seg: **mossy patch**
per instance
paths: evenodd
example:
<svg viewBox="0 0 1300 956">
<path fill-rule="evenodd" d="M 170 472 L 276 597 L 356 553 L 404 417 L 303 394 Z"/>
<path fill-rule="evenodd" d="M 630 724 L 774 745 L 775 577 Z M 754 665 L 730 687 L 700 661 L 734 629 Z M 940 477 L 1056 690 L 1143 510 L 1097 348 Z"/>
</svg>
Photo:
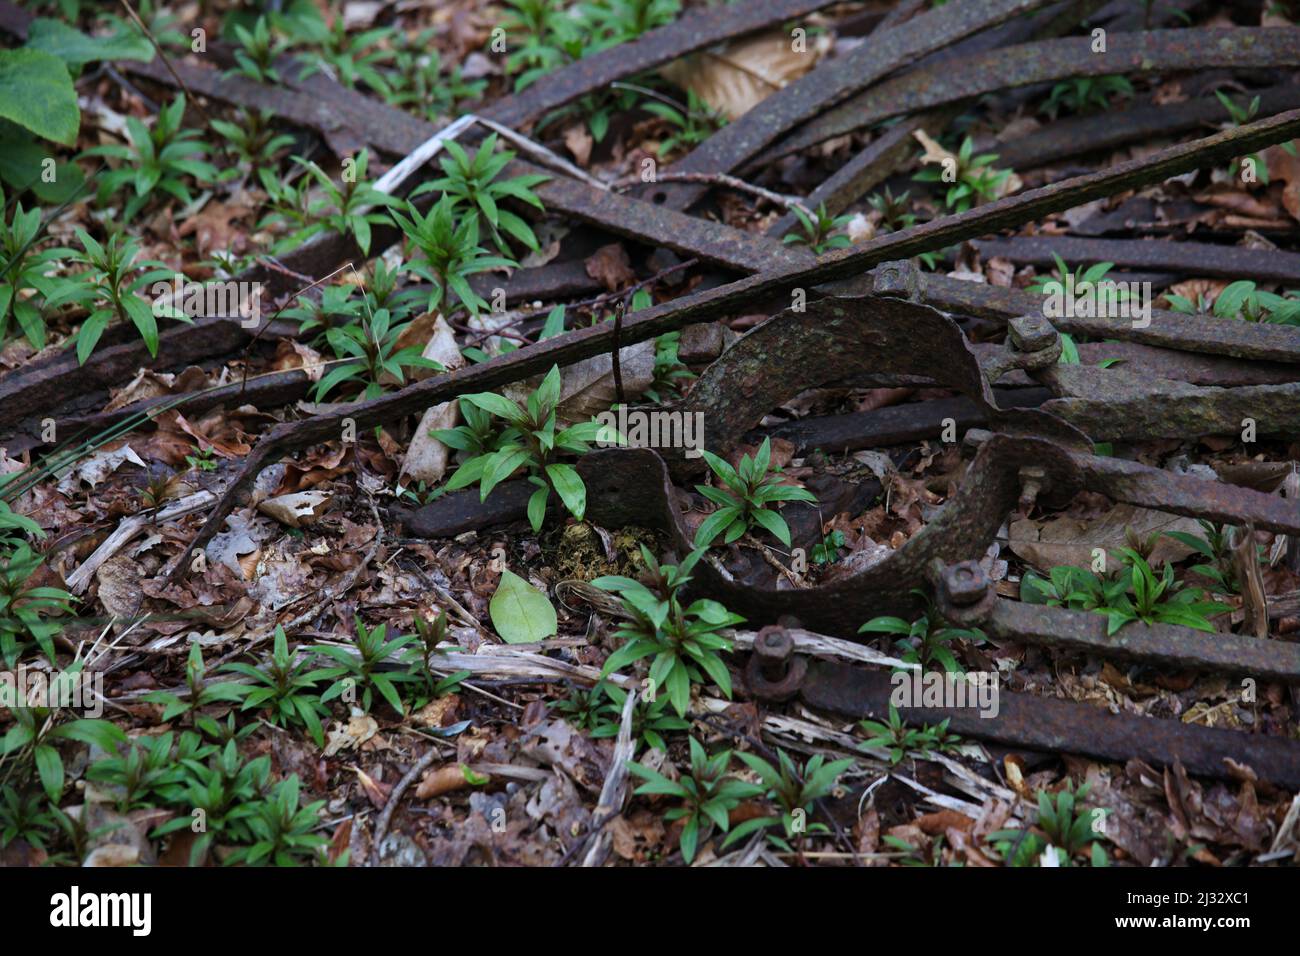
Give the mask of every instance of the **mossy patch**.
<svg viewBox="0 0 1300 956">
<path fill-rule="evenodd" d="M 603 575 L 638 576 L 645 568 L 639 549 L 643 544 L 656 554 L 659 546 L 655 533 L 647 529 L 633 526 L 605 532 L 609 535 L 613 557 L 612 562 L 601 534 L 588 523 L 570 523 L 551 538 L 548 557 L 556 572 L 559 580 L 576 580 L 589 581 Z"/>
</svg>

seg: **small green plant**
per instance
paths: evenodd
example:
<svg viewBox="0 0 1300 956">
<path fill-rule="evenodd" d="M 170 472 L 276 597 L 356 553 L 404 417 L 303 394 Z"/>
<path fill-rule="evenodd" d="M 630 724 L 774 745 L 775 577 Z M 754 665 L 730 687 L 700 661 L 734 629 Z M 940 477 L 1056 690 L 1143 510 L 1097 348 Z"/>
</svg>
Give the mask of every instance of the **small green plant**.
<svg viewBox="0 0 1300 956">
<path fill-rule="evenodd" d="M 214 451 L 211 447 L 205 448 L 195 445 L 192 454 L 185 456 L 185 461 L 190 468 L 202 471 L 214 471 L 218 466 Z"/>
<path fill-rule="evenodd" d="M 87 718 L 63 720 L 61 708 L 40 706 L 24 707 L 10 707 L 14 722 L 0 741 L 0 769 L 6 770 L 6 780 L 16 767 L 28 772 L 34 767 L 36 776 L 49 799 L 57 804 L 62 795 L 65 778 L 63 759 L 56 745 L 68 741 L 91 744 L 110 752 L 116 744 L 126 740 L 120 728 L 105 720 Z M 64 694 L 72 690 L 71 681 L 76 680 L 81 668 L 80 661 L 51 679 L 51 700 L 65 699 Z"/>
<path fill-rule="evenodd" d="M 727 697 L 731 696 L 730 676 L 720 652 L 731 650 L 732 642 L 717 632 L 743 622 L 742 618 L 711 599 L 700 599 L 684 608 L 678 594 L 690 580 L 690 572 L 706 552 L 701 548 L 695 550 L 678 565 L 660 564 L 644 545 L 641 550 L 648 583 L 621 576 L 601 576 L 592 581 L 593 586 L 619 594 L 623 605 L 623 620 L 614 635 L 625 643 L 605 661 L 602 677 L 640 660 L 652 657 L 648 678 L 667 698 L 679 717 L 684 717 L 689 705 L 691 683 L 702 683 L 705 673 Z"/>
<path fill-rule="evenodd" d="M 300 28 L 303 40 L 310 45 L 311 53 L 298 55 L 297 60 L 305 64 L 301 77 L 308 77 L 317 72 L 331 72 L 343 86 L 351 89 L 362 83 L 381 95 L 389 94 L 390 88 L 381 68 L 392 60 L 394 55 L 388 44 L 396 31 L 391 27 L 378 27 L 350 34 L 344 16 L 336 16 L 328 26 L 320 17 L 300 17 L 295 21 L 307 29 Z"/>
<path fill-rule="evenodd" d="M 203 158 L 210 148 L 201 141 L 201 130 L 181 128 L 186 102 L 183 95 L 178 95 L 169 105 L 161 109 L 151 131 L 136 117 L 126 117 L 126 133 L 129 145 L 109 144 L 88 149 L 83 155 L 117 159 L 122 164 L 100 176 L 98 202 L 102 205 L 128 185 L 134 190 L 123 209 L 123 222 L 129 223 L 145 205 L 156 190 L 169 194 L 187 206 L 194 200 L 186 181 L 187 177 L 201 184 L 217 181 L 217 168 Z"/>
<path fill-rule="evenodd" d="M 365 383 L 358 398 L 369 401 L 383 392 L 382 380 L 385 375 L 391 376 L 399 387 L 406 383 L 406 369 L 424 368 L 440 371 L 444 369 L 440 363 L 423 357 L 419 346 L 396 347 L 398 340 L 409 323 L 393 324 L 388 310 L 381 309 L 358 322 L 332 326 L 326 329 L 325 336 L 337 358 L 345 361 L 320 378 L 315 390 L 315 399 L 320 401 L 335 388 L 345 383 Z"/>
<path fill-rule="evenodd" d="M 979 645 L 987 639 L 981 630 L 972 628 L 955 628 L 947 625 L 921 590 L 914 589 L 912 593 L 924 600 L 925 607 L 924 614 L 911 622 L 895 616 L 879 616 L 862 625 L 857 633 L 880 633 L 896 635 L 901 638 L 894 643 L 902 661 L 919 665 L 926 670 L 934 669 L 937 665 L 949 673 L 961 675 L 964 671 L 951 646 L 954 641 L 963 640 Z"/>
<path fill-rule="evenodd" d="M 323 198 L 311 202 L 308 207 L 309 215 L 313 221 L 306 234 L 294 233 L 298 243 L 319 231 L 329 231 L 354 238 L 362 253 L 368 255 L 371 241 L 371 225 L 388 223 L 388 217 L 381 211 L 372 211 L 374 207 L 400 206 L 400 200 L 375 188 L 372 182 L 367 180 L 368 151 L 363 149 L 355 156 L 344 161 L 342 181 L 337 185 L 316 163 L 295 157 L 295 162 L 304 167 L 323 192 Z"/>
<path fill-rule="evenodd" d="M 815 564 L 834 564 L 839 558 L 838 552 L 845 544 L 845 537 L 842 531 L 836 530 L 828 534 L 823 534 L 821 542 L 813 547 L 808 554 Z"/>
<path fill-rule="evenodd" d="M 728 775 L 733 751 L 724 750 L 710 757 L 700 743 L 689 737 L 690 771 L 675 781 L 654 770 L 639 763 L 629 762 L 628 771 L 646 782 L 633 791 L 638 795 L 663 795 L 680 799 L 683 804 L 664 813 L 665 821 L 685 820 L 680 839 L 680 846 L 683 858 L 687 864 L 692 862 L 701 839 L 706 839 L 714 828 L 725 834 L 730 830 L 730 813 L 745 800 L 763 793 L 763 788 Z"/>
<path fill-rule="evenodd" d="M 407 658 L 412 664 L 412 672 L 423 682 L 424 692 L 416 701 L 417 708 L 434 699 L 457 691 L 462 683 L 472 673 L 466 669 L 444 676 L 437 675 L 434 666 L 435 661 L 447 652 L 439 646 L 447 639 L 448 619 L 445 611 L 440 611 L 436 617 L 430 620 L 418 614 L 413 619 L 420 646 L 412 649 Z"/>
<path fill-rule="evenodd" d="M 458 112 L 462 103 L 481 99 L 487 82 L 481 79 L 469 80 L 464 78 L 460 67 L 454 64 L 445 71 L 435 46 L 436 30 L 431 28 L 422 31 L 399 47 L 394 53 L 392 73 L 387 74 L 388 92 L 383 97 L 392 105 L 414 111 L 430 121 Z"/>
<path fill-rule="evenodd" d="M 177 765 L 184 768 L 184 779 L 160 788 L 159 797 L 162 805 L 179 811 L 175 818 L 152 831 L 150 837 L 157 839 L 179 831 L 191 829 L 197 814 L 202 813 L 204 830 L 191 846 L 190 865 L 197 865 L 213 845 L 234 846 L 246 849 L 258 839 L 250 820 L 262 811 L 264 802 L 261 796 L 267 785 L 271 767 L 270 756 L 264 755 L 245 762 L 232 739 L 219 749 L 210 746 Z M 223 861 L 228 864 L 240 861 L 237 850 Z"/>
<path fill-rule="evenodd" d="M 355 286 L 347 284 L 322 287 L 319 299 L 305 293 L 297 297 L 295 305 L 283 311 L 282 317 L 300 322 L 299 332 L 303 333 L 328 328 L 337 320 L 359 320 L 365 313 L 365 301 L 354 297 Z"/>
<path fill-rule="evenodd" d="M 282 80 L 274 62 L 290 46 L 286 41 L 274 35 L 271 24 L 267 18 L 259 16 L 251 31 L 238 24 L 234 24 L 234 32 L 238 47 L 233 54 L 237 66 L 228 72 L 233 75 L 240 75 L 259 83 L 280 84 Z"/>
<path fill-rule="evenodd" d="M 313 645 L 312 650 L 333 660 L 338 665 L 320 670 L 320 678 L 334 681 L 321 697 L 322 704 L 360 688 L 362 708 L 369 713 L 375 690 L 400 714 L 406 714 L 398 689 L 399 684 L 418 680 L 416 676 L 403 669 L 382 670 L 384 664 L 400 665 L 405 663 L 402 653 L 417 639 L 415 635 L 400 636 L 389 640 L 386 635 L 386 624 L 368 630 L 358 616 L 355 620 L 357 633 L 354 642 L 355 650 L 335 645 Z"/>
<path fill-rule="evenodd" d="M 60 256 L 70 254 L 71 250 L 49 249 L 38 251 L 33 248 L 42 232 L 41 216 L 38 207 L 26 211 L 20 200 L 14 207 L 8 223 L 0 212 L 0 343 L 9 336 L 11 319 L 34 348 L 41 349 L 46 344 L 47 300 L 66 284 L 74 281 L 46 274 L 56 268 Z M 4 192 L 0 187 L 0 207 L 9 208 Z"/>
<path fill-rule="evenodd" d="M 1215 298 L 1211 310 L 1212 314 L 1219 318 L 1278 324 L 1300 325 L 1300 300 L 1260 290 L 1252 280 L 1237 280 L 1222 289 Z M 1189 313 L 1206 311 L 1204 297 L 1195 306 L 1185 297 L 1167 293 L 1166 297 L 1175 311 Z"/>
<path fill-rule="evenodd" d="M 144 700 L 162 705 L 164 709 L 161 720 L 166 722 L 183 715 L 188 715 L 194 726 L 202 728 L 210 722 L 215 726 L 215 720 L 200 713 L 202 707 L 221 702 L 239 703 L 249 692 L 249 688 L 233 682 L 209 683 L 201 645 L 196 641 L 191 643 L 185 670 L 185 675 L 188 692 L 185 699 L 168 691 L 155 691 L 145 695 Z"/>
<path fill-rule="evenodd" d="M 711 107 L 692 90 L 688 94 L 688 103 L 682 108 L 657 100 L 646 101 L 644 108 L 666 122 L 673 131 L 659 143 L 659 156 L 664 159 L 679 149 L 689 149 L 701 143 L 726 124 L 726 116 Z"/>
<path fill-rule="evenodd" d="M 868 200 L 869 205 L 880 215 L 880 231 L 891 232 L 910 228 L 916 224 L 917 216 L 909 211 L 910 205 L 910 191 L 904 191 L 896 198 L 887 185 L 881 193 L 872 194 Z"/>
<path fill-rule="evenodd" d="M 263 110 L 242 109 L 238 111 L 235 122 L 213 119 L 210 126 L 224 139 L 224 151 L 237 165 L 243 167 L 276 166 L 278 154 L 292 146 L 294 139 L 290 134 L 276 132 L 276 120 L 273 113 Z"/>
<path fill-rule="evenodd" d="M 1045 295 L 1062 292 L 1068 280 L 1075 294 L 1081 294 L 1103 282 L 1110 271 L 1114 266 L 1114 262 L 1099 262 L 1087 268 L 1080 267 L 1072 271 L 1058 254 L 1052 253 L 1055 266 L 1053 273 L 1036 275 L 1027 289 Z M 1122 302 L 1127 296 L 1127 290 L 1118 288 L 1117 294 Z"/>
<path fill-rule="evenodd" d="M 1037 795 L 1038 813 L 1035 830 L 1017 829 L 1002 830 L 989 834 L 988 839 L 997 855 L 1009 866 L 1031 866 L 1039 864 L 1044 853 L 1050 846 L 1055 852 L 1059 866 L 1070 866 L 1077 856 L 1086 855 L 1093 867 L 1108 866 L 1108 857 L 1102 845 L 1103 832 L 1093 823 L 1109 812 L 1101 808 L 1087 809 L 1080 803 L 1091 787 L 1086 783 L 1076 789 L 1070 783 L 1054 797 L 1045 790 L 1039 790 Z"/>
<path fill-rule="evenodd" d="M 468 276 L 488 270 L 513 267 L 516 263 L 512 259 L 490 255 L 479 243 L 480 230 L 478 216 L 464 216 L 457 222 L 457 203 L 453 196 L 445 193 L 423 217 L 414 205 L 407 204 L 408 218 L 395 210 L 389 212 L 412 246 L 423 254 L 423 259 L 407 263 L 406 270 L 422 277 L 433 284 L 427 304 L 428 312 L 451 306 L 451 294 L 474 315 L 487 307 L 487 303 L 469 285 Z"/>
<path fill-rule="evenodd" d="M 254 805 L 253 810 L 242 821 L 252 832 L 254 840 L 250 846 L 237 848 L 228 858 L 227 863 L 253 866 L 271 863 L 281 867 L 295 866 L 318 859 L 329 842 L 327 838 L 314 832 L 325 804 L 324 799 L 301 806 L 299 777 L 294 775 L 275 785 L 267 796 Z"/>
<path fill-rule="evenodd" d="M 1060 113 L 1077 114 L 1110 109 L 1114 99 L 1127 99 L 1132 97 L 1134 92 L 1131 82 L 1121 74 L 1096 77 L 1076 77 L 1054 85 L 1048 98 L 1040 108 L 1040 112 L 1045 113 L 1056 119 Z"/>
<path fill-rule="evenodd" d="M 6 847 L 14 841 L 20 839 L 40 850 L 46 850 L 57 839 L 59 824 L 57 807 L 52 805 L 48 796 L 38 791 L 31 791 L 23 794 L 7 784 L 0 787 L 0 848 Z"/>
<path fill-rule="evenodd" d="M 102 245 L 78 226 L 76 233 L 84 251 L 72 254 L 71 259 L 89 266 L 76 283 L 68 283 L 46 301 L 49 305 L 71 302 L 91 310 L 77 334 L 76 349 L 79 363 L 84 364 L 110 322 L 115 319 L 135 326 L 151 355 L 156 356 L 159 336 L 156 311 L 141 295 L 141 290 L 159 280 L 171 281 L 174 272 L 155 260 L 136 261 L 140 254 L 139 240 L 115 232 Z M 157 311 L 192 324 L 191 319 L 178 309 Z"/>
<path fill-rule="evenodd" d="M 961 745 L 961 738 L 947 731 L 949 720 L 945 719 L 937 725 L 924 725 L 918 728 L 906 726 L 902 721 L 897 708 L 890 704 L 886 722 L 865 720 L 859 724 L 869 738 L 860 746 L 865 750 L 885 750 L 892 765 L 899 764 L 909 753 L 954 752 Z"/>
<path fill-rule="evenodd" d="M 496 179 L 516 154 L 508 150 L 497 151 L 497 133 L 492 133 L 481 144 L 472 158 L 453 140 L 444 144 L 447 155 L 440 159 L 443 176 L 421 185 L 411 194 L 413 198 L 431 190 L 453 198 L 456 213 L 474 215 L 487 226 L 499 251 L 508 256 L 511 251 L 502 231 L 535 252 L 539 248 L 535 233 L 526 221 L 500 204 L 512 198 L 542 211 L 544 207 L 532 188 L 551 178 L 541 174 L 528 174 L 500 180 Z"/>
<path fill-rule="evenodd" d="M 1215 629 L 1209 618 L 1226 610 L 1226 606 L 1205 598 L 1205 592 L 1176 582 L 1172 565 L 1167 564 L 1158 578 L 1145 557 L 1132 547 L 1119 548 L 1124 564 L 1111 575 L 1103 577 L 1082 568 L 1064 566 L 1052 569 L 1047 581 L 1029 572 L 1021 582 L 1021 599 L 1029 603 L 1046 604 L 1104 614 L 1108 620 L 1108 634 L 1113 634 L 1132 621 L 1178 625 L 1211 632 Z"/>
<path fill-rule="evenodd" d="M 555 460 L 560 453 L 582 455 L 588 453 L 590 441 L 612 442 L 618 439 L 616 431 L 596 421 L 575 424 L 557 431 L 556 412 L 561 393 L 561 377 L 558 367 L 552 367 L 537 389 L 529 395 L 523 408 L 511 400 L 495 393 L 479 393 L 462 396 L 462 400 L 506 422 L 508 426 L 499 439 L 495 450 L 471 457 L 462 464 L 448 481 L 447 488 L 453 490 L 479 484 L 481 500 L 485 500 L 495 486 L 522 468 L 527 470 L 529 482 L 538 487 L 528 501 L 527 513 L 534 532 L 541 530 L 550 494 L 553 490 L 570 514 L 580 522 L 585 517 L 586 486 L 574 466 Z"/>
<path fill-rule="evenodd" d="M 853 217 L 848 213 L 833 218 L 827 211 L 824 202 L 810 216 L 799 206 L 795 205 L 791 207 L 800 225 L 802 232 L 790 232 L 782 239 L 785 244 L 800 244 L 809 246 L 818 256 L 830 250 L 848 247 L 852 243 L 847 235 L 837 231 L 843 229 Z"/>
<path fill-rule="evenodd" d="M 0 539 L 0 656 L 6 668 L 11 669 L 31 650 L 39 649 L 52 664 L 55 660 L 54 638 L 61 629 L 59 622 L 50 619 L 69 612 L 75 597 L 63 589 L 37 584 L 37 572 L 45 560 L 25 542 L 5 537 Z M 4 516 L 22 520 L 24 529 L 40 537 L 45 534 L 30 520 L 9 512 L 6 506 Z"/>
<path fill-rule="evenodd" d="M 1255 96 L 1247 107 L 1242 107 L 1220 90 L 1216 90 L 1215 95 L 1228 113 L 1230 121 L 1229 128 L 1235 128 L 1245 125 L 1253 120 L 1258 113 L 1260 106 L 1260 96 Z M 1252 164 L 1255 178 L 1266 187 L 1269 183 L 1268 165 L 1257 152 L 1246 157 Z M 1229 175 L 1236 177 L 1242 167 L 1242 159 L 1234 159 L 1229 168 Z M 1292 156 L 1296 155 L 1295 145 L 1289 141 L 1281 146 Z"/>
<path fill-rule="evenodd" d="M 1208 560 L 1194 566 L 1189 570 L 1211 580 L 1211 590 L 1221 594 L 1229 595 L 1242 593 L 1236 564 L 1233 559 L 1232 527 L 1198 518 L 1203 534 L 1197 535 L 1185 532 L 1164 532 L 1165 535 L 1191 548 Z"/>
<path fill-rule="evenodd" d="M 614 684 L 601 680 L 589 689 L 574 688 L 568 697 L 551 705 L 552 709 L 578 727 L 588 732 L 593 739 L 617 737 L 621 723 L 621 714 L 628 693 Z M 666 752 L 668 748 L 662 734 L 689 729 L 690 725 L 688 721 L 667 712 L 668 700 L 661 696 L 652 701 L 641 695 L 633 706 L 632 721 L 632 739 L 652 748 Z"/>
<path fill-rule="evenodd" d="M 757 831 L 781 828 L 781 833 L 767 833 L 769 842 L 787 852 L 793 852 L 790 841 L 797 837 L 801 840 L 809 834 L 830 832 L 825 824 L 808 822 L 815 809 L 815 803 L 833 791 L 839 778 L 855 762 L 850 758 L 826 761 L 824 754 L 816 754 L 801 767 L 782 749 L 777 750 L 777 766 L 754 754 L 740 753 L 739 757 L 760 779 L 764 796 L 776 806 L 779 815 L 750 819 L 737 826 L 723 842 L 724 848 Z"/>
<path fill-rule="evenodd" d="M 659 336 L 656 340 L 656 349 L 652 384 L 645 392 L 645 397 L 651 401 L 662 404 L 680 399 L 683 395 L 683 383 L 696 377 L 679 358 L 680 333 L 676 331 Z"/>
<path fill-rule="evenodd" d="M 743 456 L 737 469 L 705 449 L 702 454 L 712 471 L 725 488 L 697 485 L 697 492 L 720 507 L 703 521 L 697 530 L 694 542 L 697 547 L 709 547 L 720 534 L 726 544 L 732 543 L 756 525 L 766 530 L 789 548 L 791 541 L 790 531 L 786 521 L 772 505 L 788 501 L 816 502 L 816 497 L 805 488 L 784 484 L 780 480 L 781 470 L 771 468 L 770 439 L 765 439 L 754 457 Z"/>
<path fill-rule="evenodd" d="M 998 159 L 996 153 L 973 155 L 973 139 L 968 135 L 964 139 L 957 153 L 937 167 L 929 167 L 922 170 L 914 177 L 916 181 L 949 184 L 943 198 L 945 207 L 954 212 L 965 212 L 977 203 L 997 198 L 998 192 L 1011 175 L 1011 171 L 995 169 L 992 164 Z"/>
<path fill-rule="evenodd" d="M 142 735 L 125 743 L 105 757 L 90 765 L 85 774 L 88 780 L 106 784 L 117 791 L 116 807 L 121 814 L 149 807 L 165 801 L 167 793 L 186 782 L 188 762 L 205 760 L 217 750 L 215 746 L 202 744 L 198 735 L 191 731 L 181 732 L 179 745 L 175 747 L 175 735 L 171 731 L 155 736 Z"/>
<path fill-rule="evenodd" d="M 227 663 L 223 669 L 245 676 L 253 682 L 253 687 L 244 698 L 242 709 L 268 709 L 270 723 L 283 726 L 299 723 L 306 728 L 318 746 L 325 746 L 320 717 L 329 715 L 314 688 L 326 677 L 322 670 L 313 669 L 305 659 L 297 659 L 296 649 L 290 649 L 283 628 L 277 625 L 274 633 L 272 654 L 269 662 L 260 667 L 241 662 Z"/>
<path fill-rule="evenodd" d="M 505 431 L 495 423 L 491 413 L 462 398 L 457 402 L 464 424 L 450 429 L 433 430 L 430 434 L 451 448 L 463 453 L 467 460 L 491 454 L 499 450 Z"/>
</svg>

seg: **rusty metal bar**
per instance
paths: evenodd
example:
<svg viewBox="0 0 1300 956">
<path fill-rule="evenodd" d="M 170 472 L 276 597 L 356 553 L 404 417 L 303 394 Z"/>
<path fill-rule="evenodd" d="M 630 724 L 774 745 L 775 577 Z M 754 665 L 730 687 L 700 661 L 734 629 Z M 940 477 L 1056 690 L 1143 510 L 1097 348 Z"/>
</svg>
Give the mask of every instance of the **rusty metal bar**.
<svg viewBox="0 0 1300 956">
<path fill-rule="evenodd" d="M 1188 724 L 1178 721 L 1109 713 L 1097 706 L 1004 691 L 999 694 L 999 711 L 996 717 L 982 717 L 972 708 L 900 708 L 900 713 L 908 722 L 936 724 L 948 718 L 950 730 L 963 736 L 1052 753 L 1078 753 L 1121 763 L 1135 758 L 1160 767 L 1178 761 L 1191 773 L 1222 779 L 1236 779 L 1233 765 L 1248 765 L 1261 779 L 1292 789 L 1300 789 L 1300 743 L 1283 738 Z M 887 717 L 893 687 L 889 673 L 822 661 L 812 661 L 799 693 L 807 706 L 857 719 Z"/>
<path fill-rule="evenodd" d="M 1050 0 L 984 0 L 950 5 L 918 15 L 895 28 L 874 35 L 843 56 L 821 66 L 767 98 L 708 139 L 671 167 L 673 172 L 732 173 L 783 134 L 822 110 L 840 101 L 917 58 L 977 32 L 1047 5 Z M 688 183 L 658 183 L 647 185 L 643 194 L 669 208 L 685 210 L 702 197 L 709 187 Z"/>
<path fill-rule="evenodd" d="M 1125 459 L 1071 453 L 1071 459 L 1082 473 L 1085 487 L 1115 500 L 1178 514 L 1241 525 L 1249 524 L 1258 529 L 1294 535 L 1300 533 L 1300 502 L 1238 486 L 1204 480 L 1149 467 Z"/>
<path fill-rule="evenodd" d="M 1300 66 L 1300 28 L 1272 28 L 1234 27 L 1163 30 L 1129 34 L 1109 33 L 1105 54 L 1093 53 L 1091 37 L 1067 37 L 984 52 L 956 61 L 919 69 L 873 87 L 811 121 L 758 158 L 760 162 L 769 162 L 894 116 L 916 112 L 1002 90 L 1075 77 L 1204 70 L 1208 69 Z"/>
<path fill-rule="evenodd" d="M 976 139 L 976 152 L 997 152 L 999 167 L 1019 170 L 1030 169 L 1064 159 L 1072 159 L 1084 154 L 1105 151 L 1138 140 L 1149 140 L 1223 123 L 1227 112 L 1217 98 L 1210 96 L 1179 103 L 1138 105 L 1122 110 L 1110 110 L 1096 115 L 1072 117 L 1059 120 L 1027 136 L 999 143 L 991 138 Z M 1255 94 L 1260 97 L 1259 115 L 1265 116 L 1300 107 L 1300 85 L 1282 85 L 1246 95 L 1244 99 L 1247 103 Z"/>
<path fill-rule="evenodd" d="M 1201 314 L 1192 315 L 1152 309 L 1150 325 L 1136 329 L 1130 320 L 1088 317 L 1052 317 L 1051 322 L 1059 331 L 1097 339 L 1111 338 L 1165 348 L 1265 361 L 1289 363 L 1300 363 L 1300 327 L 1232 321 Z M 1043 312 L 1043 296 L 1034 293 L 964 281 L 928 272 L 923 278 L 921 296 L 926 303 L 946 311 L 1004 322 L 1015 316 Z"/>
<path fill-rule="evenodd" d="M 1002 257 L 1016 263 L 1047 267 L 1054 265 L 1053 253 L 1057 254 L 1072 267 L 1108 261 L 1119 267 L 1192 276 L 1249 277 L 1258 281 L 1290 283 L 1300 282 L 1300 253 L 1185 241 L 1159 241 L 1079 238 L 1055 236 L 1002 238 L 975 240 L 972 244 L 985 258 Z"/>
<path fill-rule="evenodd" d="M 1178 668 L 1191 668 L 1290 683 L 1300 683 L 1300 644 L 1226 633 L 1209 633 L 1185 627 L 1134 622 L 1107 636 L 1107 619 L 1100 614 L 999 599 L 995 600 L 992 613 L 980 626 L 990 637 L 1160 664 Z"/>
</svg>

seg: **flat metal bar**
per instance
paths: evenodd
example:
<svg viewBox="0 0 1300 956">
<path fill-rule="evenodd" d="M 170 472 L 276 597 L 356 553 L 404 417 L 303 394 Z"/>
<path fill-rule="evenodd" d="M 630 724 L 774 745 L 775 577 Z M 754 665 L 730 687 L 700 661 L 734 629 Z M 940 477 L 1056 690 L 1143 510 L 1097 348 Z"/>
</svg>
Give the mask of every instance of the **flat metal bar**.
<svg viewBox="0 0 1300 956">
<path fill-rule="evenodd" d="M 1046 267 L 1054 265 L 1054 252 L 1072 267 L 1111 261 L 1118 267 L 1199 277 L 1215 276 L 1235 279 L 1245 277 L 1264 282 L 1300 283 L 1300 253 L 1271 249 L 1253 249 L 1236 246 L 1186 241 L 1077 238 L 1063 236 L 977 239 L 972 244 L 985 258 L 1000 257 L 1015 263 Z"/>
<path fill-rule="evenodd" d="M 1109 33 L 1105 54 L 1093 52 L 1091 37 L 1060 38 L 978 53 L 961 59 L 916 70 L 872 87 L 809 122 L 762 155 L 759 161 L 768 162 L 802 151 L 828 139 L 868 127 L 890 117 L 918 112 L 1008 89 L 1078 77 L 1145 74 L 1224 68 L 1262 68 L 1300 65 L 1300 28 L 1231 27 L 1162 30 L 1136 33 Z"/>
<path fill-rule="evenodd" d="M 999 711 L 996 717 L 983 717 L 970 708 L 900 708 L 900 715 L 910 723 L 936 724 L 948 718 L 950 730 L 962 736 L 1056 754 L 1076 753 L 1121 763 L 1135 758 L 1156 766 L 1170 766 L 1177 760 L 1189 773 L 1221 779 L 1235 779 L 1233 764 L 1249 766 L 1259 778 L 1293 790 L 1300 789 L 1300 743 L 1281 737 L 1193 725 L 1179 721 L 1110 713 L 1094 705 L 1003 691 L 999 695 Z M 800 693 L 805 705 L 856 719 L 886 719 L 893 689 L 888 672 L 812 660 Z"/>
<path fill-rule="evenodd" d="M 990 637 L 1157 664 L 1290 683 L 1300 682 L 1300 644 L 1227 633 L 1210 633 L 1184 627 L 1159 624 L 1128 623 L 1113 635 L 1106 635 L 1108 621 L 1104 615 L 997 598 L 991 616 L 979 626 Z"/>
</svg>

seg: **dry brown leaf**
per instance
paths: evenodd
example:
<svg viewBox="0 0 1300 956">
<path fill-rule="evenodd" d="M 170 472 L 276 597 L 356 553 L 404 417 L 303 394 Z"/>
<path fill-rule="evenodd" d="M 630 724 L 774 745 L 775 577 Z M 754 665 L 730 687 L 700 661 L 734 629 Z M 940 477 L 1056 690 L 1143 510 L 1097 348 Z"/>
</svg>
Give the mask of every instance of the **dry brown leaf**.
<svg viewBox="0 0 1300 956">
<path fill-rule="evenodd" d="M 455 763 L 426 771 L 417 786 L 416 799 L 426 800 L 440 795 L 469 787 L 470 783 L 460 765 Z"/>
<path fill-rule="evenodd" d="M 1040 522 L 1023 518 L 1013 521 L 1010 527 L 1010 547 L 1015 554 L 1040 571 L 1063 565 L 1088 568 L 1092 565 L 1094 548 L 1107 549 L 1109 562 L 1118 562 L 1117 549 L 1127 545 L 1126 531 L 1130 530 L 1142 540 L 1157 531 L 1201 533 L 1200 525 L 1193 519 L 1121 503 L 1100 518 L 1085 519 L 1063 516 Z M 1189 548 L 1173 539 L 1161 535 L 1150 557 L 1153 565 L 1180 559 L 1191 553 Z"/>
<path fill-rule="evenodd" d="M 445 444 L 432 436 L 431 431 L 455 427 L 459 420 L 459 406 L 455 401 L 431 406 L 423 415 L 408 448 L 400 473 L 414 480 L 431 484 L 441 480 L 446 471 L 451 452 Z M 448 369 L 458 368 L 465 363 L 453 331 L 441 315 L 436 315 L 422 353 L 425 357 L 438 362 Z"/>
<path fill-rule="evenodd" d="M 612 243 L 601 247 L 585 260 L 585 269 L 588 276 L 601 282 L 610 293 L 632 284 L 636 278 L 627 253 L 621 243 Z"/>
<path fill-rule="evenodd" d="M 694 93 L 713 109 L 734 120 L 766 98 L 811 70 L 830 48 L 832 40 L 827 33 L 809 37 L 802 51 L 797 51 L 791 35 L 784 31 L 773 31 L 730 43 L 718 49 L 696 53 L 668 64 L 660 70 L 661 75 L 677 86 Z"/>
</svg>

